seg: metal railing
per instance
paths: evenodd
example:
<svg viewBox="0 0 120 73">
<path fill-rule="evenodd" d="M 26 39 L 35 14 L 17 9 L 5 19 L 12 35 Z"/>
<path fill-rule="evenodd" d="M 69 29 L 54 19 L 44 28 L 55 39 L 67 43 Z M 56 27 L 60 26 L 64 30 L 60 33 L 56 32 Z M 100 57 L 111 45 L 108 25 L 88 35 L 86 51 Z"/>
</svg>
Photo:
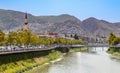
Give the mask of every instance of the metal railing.
<svg viewBox="0 0 120 73">
<path fill-rule="evenodd" d="M 15 48 L 17 49 L 13 49 L 7 50 L 9 49 L 0 50 L 0 55 L 10 54 L 19 53 L 28 52 L 37 51 L 41 51 L 50 50 L 54 49 L 58 47 L 86 47 L 84 46 L 89 47 L 120 47 L 120 45 L 118 46 L 119 45 L 114 46 L 106 44 L 89 44 L 85 45 L 77 44 L 66 45 L 62 44 L 58 45 L 55 44 L 51 45 L 50 45 L 39 48 L 33 48 L 35 47 L 31 48 L 27 47 L 29 48 L 21 48 L 19 49 Z"/>
</svg>

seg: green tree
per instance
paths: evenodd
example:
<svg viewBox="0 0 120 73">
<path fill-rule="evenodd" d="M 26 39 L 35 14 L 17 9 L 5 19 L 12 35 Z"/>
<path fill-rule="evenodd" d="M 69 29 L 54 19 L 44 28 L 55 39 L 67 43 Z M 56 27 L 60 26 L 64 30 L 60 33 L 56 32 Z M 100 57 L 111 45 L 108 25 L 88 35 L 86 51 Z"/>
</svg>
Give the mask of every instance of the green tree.
<svg viewBox="0 0 120 73">
<path fill-rule="evenodd" d="M 114 38 L 114 39 L 111 44 L 114 45 L 116 45 L 120 43 L 120 38 L 118 37 Z"/>
<path fill-rule="evenodd" d="M 5 35 L 3 31 L 0 30 L 0 44 L 1 46 L 4 45 L 4 39 Z"/>
<path fill-rule="evenodd" d="M 39 38 L 35 35 L 31 35 L 31 38 L 30 45 L 34 45 L 35 46 L 39 45 Z"/>
<path fill-rule="evenodd" d="M 21 46 L 22 45 L 26 46 L 27 48 L 31 43 L 31 41 L 35 40 L 33 39 L 34 40 L 31 39 L 33 34 L 32 34 L 31 30 L 21 30 L 17 32 L 17 36 L 15 37 L 17 37 L 16 42 L 17 40 L 17 45 Z M 32 42 L 32 44 L 33 44 L 33 43 Z"/>
<path fill-rule="evenodd" d="M 74 39 L 78 40 L 79 38 L 77 34 L 75 34 L 74 37 Z"/>
<path fill-rule="evenodd" d="M 12 31 L 13 32 L 9 32 L 8 37 L 8 41 L 9 45 L 16 45 L 17 41 L 16 40 L 17 38 L 16 37 L 17 33 Z"/>
<path fill-rule="evenodd" d="M 26 30 L 28 31 L 25 31 L 24 36 L 25 34 L 25 43 L 24 44 L 28 47 L 29 44 L 30 46 L 31 38 L 32 34 L 30 30 Z"/>
<path fill-rule="evenodd" d="M 110 33 L 110 35 L 109 40 L 108 40 L 110 45 L 114 44 L 113 43 L 113 40 L 117 37 L 112 33 Z"/>
<path fill-rule="evenodd" d="M 7 46 L 9 45 L 8 41 L 8 37 L 9 36 L 5 35 L 4 40 L 4 45 Z"/>
</svg>

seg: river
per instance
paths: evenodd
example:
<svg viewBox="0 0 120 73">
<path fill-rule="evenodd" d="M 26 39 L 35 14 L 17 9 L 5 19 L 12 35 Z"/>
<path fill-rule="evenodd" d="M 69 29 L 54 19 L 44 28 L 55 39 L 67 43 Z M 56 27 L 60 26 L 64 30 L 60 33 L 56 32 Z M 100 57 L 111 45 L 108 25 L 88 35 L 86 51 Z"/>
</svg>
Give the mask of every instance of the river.
<svg viewBox="0 0 120 73">
<path fill-rule="evenodd" d="M 62 60 L 52 64 L 47 65 L 40 67 L 39 67 L 28 72 L 26 73 L 120 73 L 120 58 L 118 57 L 116 57 L 106 53 L 106 50 L 109 48 L 105 47 L 104 48 L 100 47 L 97 47 L 99 48 L 92 47 L 94 48 L 90 48 L 89 51 L 85 52 L 75 52 L 69 53 L 64 56 Z"/>
</svg>

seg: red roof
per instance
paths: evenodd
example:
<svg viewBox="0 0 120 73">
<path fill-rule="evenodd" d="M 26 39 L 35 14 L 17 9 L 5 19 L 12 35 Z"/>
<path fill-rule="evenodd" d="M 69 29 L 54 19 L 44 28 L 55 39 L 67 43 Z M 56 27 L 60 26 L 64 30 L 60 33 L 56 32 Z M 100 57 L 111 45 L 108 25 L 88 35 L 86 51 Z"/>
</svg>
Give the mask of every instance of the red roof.
<svg viewBox="0 0 120 73">
<path fill-rule="evenodd" d="M 50 33 L 47 34 L 49 35 L 57 35 L 57 33 L 50 32 Z"/>
</svg>

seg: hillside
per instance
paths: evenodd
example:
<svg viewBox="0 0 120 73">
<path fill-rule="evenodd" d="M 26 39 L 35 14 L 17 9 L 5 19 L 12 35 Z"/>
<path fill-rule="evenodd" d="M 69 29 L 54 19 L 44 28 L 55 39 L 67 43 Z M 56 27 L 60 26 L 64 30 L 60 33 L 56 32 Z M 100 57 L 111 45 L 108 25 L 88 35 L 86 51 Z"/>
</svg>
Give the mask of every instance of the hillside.
<svg viewBox="0 0 120 73">
<path fill-rule="evenodd" d="M 75 17 L 71 15 L 65 14 L 60 15 L 56 16 L 35 16 L 31 14 L 28 14 L 28 19 L 30 27 L 34 32 L 53 32 L 67 34 L 65 33 L 73 34 L 78 33 L 76 34 L 83 35 L 88 35 L 89 33 L 89 37 L 91 35 L 103 36 L 102 35 L 108 36 L 110 32 L 119 33 L 120 33 L 120 23 L 111 23 L 107 21 L 103 20 L 101 20 L 91 17 L 83 21 L 82 21 Z M 22 26 L 24 22 L 24 13 L 22 12 L 10 10 L 6 10 L 0 9 L 0 29 L 3 30 L 8 31 L 12 30 L 16 30 L 22 27 Z"/>
<path fill-rule="evenodd" d="M 91 33 L 91 34 L 100 36 L 105 35 L 107 36 L 108 35 L 112 32 L 116 33 L 119 32 L 120 32 L 119 29 L 120 28 L 116 26 L 120 26 L 115 23 L 111 23 L 107 21 L 103 20 L 99 20 L 95 18 L 91 17 L 92 18 L 89 18 L 85 20 L 82 22 L 82 26 L 80 27 L 85 28 L 83 29 L 87 31 L 87 33 Z M 116 24 L 116 25 L 115 26 L 115 24 Z"/>
</svg>

